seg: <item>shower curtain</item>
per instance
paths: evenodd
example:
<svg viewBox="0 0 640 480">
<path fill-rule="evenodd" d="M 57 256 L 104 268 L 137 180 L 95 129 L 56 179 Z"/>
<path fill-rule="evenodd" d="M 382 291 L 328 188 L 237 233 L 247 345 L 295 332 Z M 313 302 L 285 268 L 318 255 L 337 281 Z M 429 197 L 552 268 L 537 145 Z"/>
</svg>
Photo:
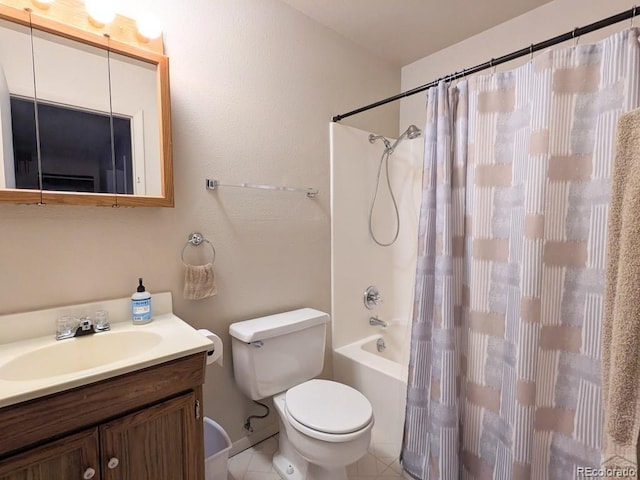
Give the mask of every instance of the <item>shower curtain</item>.
<svg viewBox="0 0 640 480">
<path fill-rule="evenodd" d="M 616 123 L 620 114 L 638 106 L 638 74 L 640 70 L 640 47 L 636 28 L 613 35 L 600 43 L 546 52 L 515 71 L 478 76 L 451 86 L 442 83 L 427 93 L 424 170 L 407 402 L 402 459 L 404 469 L 416 479 L 574 479 L 579 467 L 599 467 L 602 422 L 600 326 L 602 322 L 607 219 Z"/>
</svg>

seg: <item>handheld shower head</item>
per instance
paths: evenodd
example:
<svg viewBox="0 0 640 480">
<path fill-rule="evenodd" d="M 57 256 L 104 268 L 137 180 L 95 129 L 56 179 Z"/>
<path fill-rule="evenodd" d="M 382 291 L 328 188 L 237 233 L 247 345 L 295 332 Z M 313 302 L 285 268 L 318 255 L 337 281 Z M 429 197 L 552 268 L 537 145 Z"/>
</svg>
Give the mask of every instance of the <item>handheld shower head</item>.
<svg viewBox="0 0 640 480">
<path fill-rule="evenodd" d="M 420 136 L 422 132 L 416 126 L 412 124 L 407 129 L 405 133 L 409 139 L 414 139 Z"/>
<path fill-rule="evenodd" d="M 372 238 L 375 243 L 381 246 L 389 246 L 395 243 L 398 237 L 400 230 L 400 215 L 398 207 L 390 180 L 389 171 L 389 160 L 394 151 L 395 147 L 406 137 L 410 139 L 415 139 L 423 133 L 414 125 L 410 125 L 402 135 L 391 145 L 389 140 L 380 135 L 369 134 L 369 142 L 373 144 L 378 139 L 382 139 L 385 149 L 380 158 L 378 173 L 373 199 L 369 213 L 369 231 Z M 376 236 L 373 229 L 373 213 L 377 198 L 383 165 L 385 166 L 386 182 L 391 200 L 395 211 L 396 223 L 395 235 L 390 242 L 386 243 L 381 242 Z"/>
<path fill-rule="evenodd" d="M 421 130 L 416 127 L 416 126 L 412 124 L 406 129 L 394 143 L 389 149 L 390 153 L 392 153 L 397 145 L 406 137 L 410 139 L 414 139 L 418 137 L 422 134 Z"/>
<path fill-rule="evenodd" d="M 418 137 L 422 134 L 421 130 L 412 124 L 408 127 L 392 145 L 388 139 L 381 135 L 369 134 L 369 142 L 373 144 L 376 140 L 381 139 L 385 146 L 385 151 L 390 154 L 394 152 L 395 147 L 399 144 L 402 139 L 406 137 L 410 139 L 414 139 Z"/>
</svg>

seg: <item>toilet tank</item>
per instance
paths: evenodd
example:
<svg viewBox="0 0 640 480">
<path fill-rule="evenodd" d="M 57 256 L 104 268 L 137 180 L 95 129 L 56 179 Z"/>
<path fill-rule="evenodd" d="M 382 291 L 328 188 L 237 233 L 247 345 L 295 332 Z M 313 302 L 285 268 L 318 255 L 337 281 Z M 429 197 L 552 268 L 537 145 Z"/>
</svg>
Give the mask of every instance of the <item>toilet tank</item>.
<svg viewBox="0 0 640 480">
<path fill-rule="evenodd" d="M 304 308 L 296 310 L 234 323 L 230 325 L 229 332 L 232 338 L 232 350 L 234 374 L 235 380 L 241 391 L 251 399 L 258 400 L 286 390 L 318 375 L 322 370 L 324 361 L 326 326 L 330 319 L 328 314 L 311 308 Z"/>
</svg>

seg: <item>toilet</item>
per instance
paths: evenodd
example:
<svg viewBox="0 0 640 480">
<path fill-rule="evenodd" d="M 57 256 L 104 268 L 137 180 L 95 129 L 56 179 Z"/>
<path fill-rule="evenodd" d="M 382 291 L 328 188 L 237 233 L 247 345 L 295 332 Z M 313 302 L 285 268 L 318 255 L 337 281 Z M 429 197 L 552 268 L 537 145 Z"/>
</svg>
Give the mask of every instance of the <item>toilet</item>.
<svg viewBox="0 0 640 480">
<path fill-rule="evenodd" d="M 323 369 L 327 325 L 330 321 L 329 314 L 310 308 L 296 310 L 230 324 L 235 381 L 242 392 L 254 401 L 272 396 L 279 419 L 279 448 L 273 458 L 273 467 L 282 478 L 288 480 L 347 480 L 346 466 L 355 462 L 366 454 L 370 443 L 371 431 L 374 422 L 371 404 L 364 395 L 351 387 L 337 382 L 315 378 Z"/>
</svg>

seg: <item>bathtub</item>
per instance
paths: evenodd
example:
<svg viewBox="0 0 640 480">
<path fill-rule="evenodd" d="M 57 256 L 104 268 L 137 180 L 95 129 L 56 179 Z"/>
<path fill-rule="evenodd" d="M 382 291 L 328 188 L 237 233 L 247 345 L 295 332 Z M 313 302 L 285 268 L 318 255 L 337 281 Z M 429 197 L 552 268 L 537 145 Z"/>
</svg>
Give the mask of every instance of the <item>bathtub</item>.
<svg viewBox="0 0 640 480">
<path fill-rule="evenodd" d="M 393 322 L 388 328 L 375 328 L 375 334 L 338 348 L 334 349 L 334 377 L 336 381 L 352 386 L 364 394 L 372 404 L 375 422 L 372 432 L 373 443 L 379 455 L 382 451 L 384 456 L 395 458 L 399 455 L 402 441 L 406 401 L 409 349 L 410 340 L 408 327 L 406 323 Z M 386 348 L 378 352 L 377 343 L 382 338 Z"/>
</svg>

